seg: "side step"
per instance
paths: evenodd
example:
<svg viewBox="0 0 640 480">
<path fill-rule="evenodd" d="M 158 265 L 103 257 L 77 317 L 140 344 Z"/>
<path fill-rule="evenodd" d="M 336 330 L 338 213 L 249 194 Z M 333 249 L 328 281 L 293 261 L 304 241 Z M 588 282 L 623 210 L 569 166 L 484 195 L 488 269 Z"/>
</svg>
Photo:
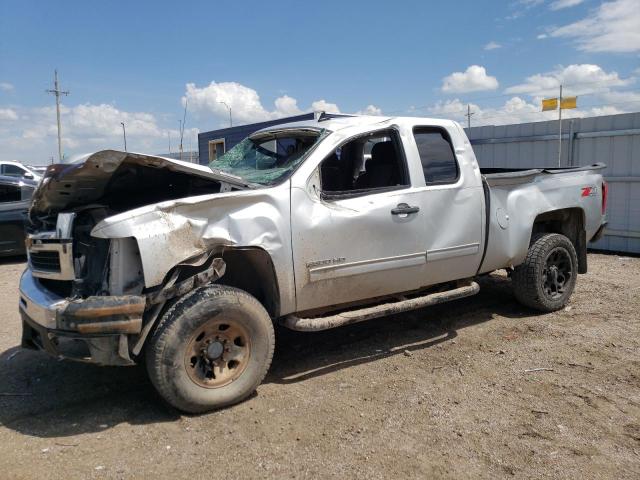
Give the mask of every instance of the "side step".
<svg viewBox="0 0 640 480">
<path fill-rule="evenodd" d="M 323 317 L 301 318 L 294 315 L 289 315 L 280 320 L 282 325 L 293 330 L 310 332 L 325 330 L 350 324 L 357 323 L 376 318 L 421 308 L 477 294 L 480 288 L 477 282 L 471 281 L 451 290 L 429 294 L 422 296 L 354 310 L 347 311 Z"/>
</svg>

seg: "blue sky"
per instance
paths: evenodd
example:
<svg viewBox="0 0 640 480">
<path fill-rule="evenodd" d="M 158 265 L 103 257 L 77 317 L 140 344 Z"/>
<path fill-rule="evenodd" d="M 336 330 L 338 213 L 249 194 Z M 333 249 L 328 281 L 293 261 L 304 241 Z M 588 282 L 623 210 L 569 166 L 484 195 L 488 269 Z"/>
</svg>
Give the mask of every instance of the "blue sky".
<svg viewBox="0 0 640 480">
<path fill-rule="evenodd" d="M 31 163 L 45 163 L 56 151 L 54 101 L 44 91 L 51 86 L 54 67 L 58 69 L 63 89 L 72 91 L 63 101 L 63 130 L 67 155 L 111 147 L 121 148 L 120 120 L 127 124 L 130 149 L 159 153 L 168 150 L 168 134 L 176 138 L 184 97 L 189 103 L 186 134 L 194 145 L 196 132 L 225 126 L 229 115 L 220 101 L 230 103 L 237 124 L 320 108 L 400 115 L 441 116 L 462 120 L 466 104 L 471 104 L 476 125 L 542 120 L 549 116 L 539 112 L 539 98 L 551 95 L 562 81 L 570 94 L 578 93 L 580 109 L 569 113 L 578 116 L 640 110 L 640 55 L 640 8 L 637 0 L 540 0 L 431 2 L 421 1 L 380 2 L 376 1 L 167 2 L 125 1 L 99 2 L 4 0 L 0 7 L 0 147 L 0 159 L 15 159 Z"/>
</svg>

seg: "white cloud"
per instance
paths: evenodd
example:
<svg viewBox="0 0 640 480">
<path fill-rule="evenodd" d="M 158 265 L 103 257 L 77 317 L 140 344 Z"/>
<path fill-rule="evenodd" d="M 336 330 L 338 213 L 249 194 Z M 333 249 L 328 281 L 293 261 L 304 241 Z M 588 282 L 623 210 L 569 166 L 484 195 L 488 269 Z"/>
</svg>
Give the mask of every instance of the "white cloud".
<svg viewBox="0 0 640 480">
<path fill-rule="evenodd" d="M 0 121 L 13 121 L 18 119 L 18 115 L 17 114 L 13 109 L 9 108 L 0 108 Z"/>
<path fill-rule="evenodd" d="M 494 90 L 498 88 L 499 84 L 495 77 L 487 75 L 486 70 L 483 66 L 476 65 L 472 65 L 467 68 L 465 72 L 455 72 L 443 78 L 442 91 L 449 93 L 460 93 L 489 90 Z"/>
<path fill-rule="evenodd" d="M 640 7 L 637 0 L 614 0 L 616 1 L 602 3 L 598 8 L 592 11 L 583 19 L 573 23 L 550 30 L 550 35 L 554 37 L 562 37 L 575 39 L 580 50 L 591 52 L 608 52 L 619 53 L 640 51 Z"/>
<path fill-rule="evenodd" d="M 482 108 L 475 104 L 471 103 L 470 108 L 472 114 L 471 121 L 471 126 L 494 125 L 500 125 L 541 121 L 557 119 L 557 112 L 552 111 L 542 112 L 539 102 L 529 102 L 517 95 L 507 100 L 501 106 Z M 440 102 L 427 109 L 430 115 L 455 120 L 466 126 L 467 122 L 467 104 L 456 98 L 445 102 Z M 620 106 L 611 105 L 597 106 L 590 106 L 586 105 L 583 109 L 563 110 L 563 118 L 577 118 L 624 113 L 634 109 Z"/>
<path fill-rule="evenodd" d="M 291 97 L 287 95 L 284 95 L 276 99 L 274 103 L 277 111 L 285 116 L 293 116 L 298 115 L 304 112 L 298 107 L 296 99 Z"/>
<path fill-rule="evenodd" d="M 372 104 L 370 104 L 362 110 L 357 111 L 356 114 L 361 115 L 367 115 L 378 116 L 382 115 L 382 110 L 378 107 Z"/>
<path fill-rule="evenodd" d="M 550 9 L 554 11 L 572 7 L 581 4 L 585 0 L 554 0 L 550 5 Z"/>
<path fill-rule="evenodd" d="M 431 115 L 440 116 L 461 121 L 462 121 L 467 111 L 468 105 L 472 111 L 479 111 L 479 106 L 472 103 L 462 103 L 462 101 L 457 98 L 438 102 L 434 105 L 426 109 Z"/>
<path fill-rule="evenodd" d="M 331 103 L 323 99 L 316 101 L 312 102 L 311 107 L 311 111 L 323 111 L 329 113 L 340 113 L 340 109 L 335 103 Z"/>
<path fill-rule="evenodd" d="M 471 121 L 472 126 L 492 124 L 504 124 L 517 123 L 540 120 L 544 120 L 546 118 L 539 118 L 540 108 L 533 104 L 517 96 L 507 100 L 502 106 L 482 108 L 476 104 L 470 103 L 469 106 L 472 114 Z M 456 98 L 445 102 L 440 102 L 429 108 L 428 110 L 430 114 L 459 121 L 465 126 L 467 125 L 467 104 Z"/>
<path fill-rule="evenodd" d="M 516 0 L 509 5 L 509 9 L 516 10 L 513 13 L 505 17 L 506 20 L 515 20 L 520 18 L 524 16 L 529 10 L 542 4 L 546 0 Z"/>
<path fill-rule="evenodd" d="M 505 89 L 505 94 L 512 96 L 499 106 L 482 106 L 456 98 L 439 102 L 426 109 L 432 115 L 453 119 L 466 125 L 467 121 L 466 115 L 468 106 L 473 114 L 471 118 L 472 126 L 495 124 L 496 125 L 540 121 L 557 119 L 557 111 L 541 112 L 541 98 L 558 96 L 559 84 L 564 84 L 563 95 L 578 95 L 578 108 L 564 111 L 563 118 L 572 118 L 616 114 L 637 111 L 640 107 L 640 92 L 623 89 L 636 81 L 636 77 L 622 78 L 614 71 L 606 72 L 599 65 L 581 64 L 558 68 L 554 71 L 530 76 L 522 83 Z"/>
<path fill-rule="evenodd" d="M 548 38 L 548 35 L 544 33 L 537 35 L 536 39 L 544 39 Z"/>
<path fill-rule="evenodd" d="M 9 92 L 14 90 L 14 85 L 10 83 L 6 82 L 0 82 L 0 91 Z"/>
<path fill-rule="evenodd" d="M 126 126 L 127 143 L 129 150 L 154 154 L 167 152 L 169 148 L 169 134 L 171 138 L 172 152 L 178 149 L 179 135 L 176 122 L 171 115 L 158 115 L 147 112 L 130 112 L 110 104 L 95 104 L 88 103 L 74 106 L 61 105 L 63 144 L 67 157 L 108 148 L 123 149 L 122 121 Z M 258 94 L 255 90 L 235 82 L 212 83 L 201 88 L 191 83 L 186 85 L 182 102 L 188 101 L 187 127 L 183 143 L 184 149 L 197 149 L 197 129 L 190 126 L 199 124 L 207 129 L 226 127 L 228 123 L 228 110 L 220 101 L 231 105 L 234 125 L 280 118 L 318 110 L 340 113 L 340 106 L 325 99 L 316 100 L 306 108 L 299 106 L 295 98 L 284 94 L 275 99 L 272 109 L 264 107 Z M 56 114 L 54 106 L 31 108 L 12 105 L 0 108 L 0 159 L 17 158 L 28 163 L 46 163 L 52 155 L 56 158 L 57 144 Z M 369 105 L 360 112 L 366 114 L 381 114 L 380 109 L 374 105 Z M 166 128 L 166 122 L 171 122 L 172 128 Z"/>
<path fill-rule="evenodd" d="M 270 110 L 263 105 L 259 95 L 256 90 L 236 82 L 218 82 L 212 81 L 208 86 L 198 87 L 193 83 L 187 83 L 185 94 L 182 98 L 182 102 L 188 101 L 188 110 L 203 118 L 210 116 L 217 117 L 225 126 L 228 119 L 228 109 L 222 102 L 226 103 L 231 108 L 234 125 L 258 122 L 296 115 L 306 112 L 315 111 L 340 112 L 339 107 L 334 103 L 330 103 L 323 99 L 314 101 L 309 109 L 303 109 L 299 107 L 295 98 L 286 95 L 276 98 L 274 102 L 274 109 Z"/>
<path fill-rule="evenodd" d="M 90 152 L 110 148 L 123 149 L 123 138 L 121 122 L 125 122 L 128 148 L 132 151 L 151 153 L 167 152 L 168 148 L 168 133 L 172 140 L 172 150 L 176 151 L 179 140 L 179 130 L 162 128 L 155 115 L 145 112 L 128 112 L 109 104 L 86 104 L 71 107 L 61 104 L 61 118 L 64 150 L 67 157 L 83 152 Z M 51 155 L 57 156 L 57 132 L 55 107 L 48 106 L 36 108 L 16 108 L 15 114 L 18 120 L 10 123 L 8 127 L 0 129 L 0 143 L 4 146 L 1 155 L 17 158 L 28 163 L 39 164 L 47 162 Z M 190 139 L 193 148 L 197 149 L 197 128 L 186 128 L 184 135 L 183 147 L 187 151 Z"/>
<path fill-rule="evenodd" d="M 490 41 L 490 42 L 486 44 L 483 48 L 488 51 L 498 49 L 502 47 L 502 45 L 494 41 Z"/>
<path fill-rule="evenodd" d="M 533 96 L 542 96 L 557 95 L 561 83 L 565 86 L 566 95 L 577 95 L 596 90 L 607 90 L 613 87 L 625 86 L 633 83 L 634 79 L 621 79 L 616 71 L 606 72 L 599 66 L 591 64 L 575 64 L 564 67 L 560 67 L 551 72 L 537 74 L 527 77 L 525 82 L 505 89 L 506 94 L 527 94 Z"/>
<path fill-rule="evenodd" d="M 264 108 L 258 94 L 255 90 L 236 82 L 212 82 L 207 86 L 200 88 L 193 83 L 188 83 L 183 101 L 187 100 L 189 110 L 198 114 L 213 114 L 221 118 L 228 118 L 228 109 L 222 102 L 226 103 L 231 109 L 233 118 L 237 124 L 264 121 L 272 118 L 273 114 Z"/>
</svg>

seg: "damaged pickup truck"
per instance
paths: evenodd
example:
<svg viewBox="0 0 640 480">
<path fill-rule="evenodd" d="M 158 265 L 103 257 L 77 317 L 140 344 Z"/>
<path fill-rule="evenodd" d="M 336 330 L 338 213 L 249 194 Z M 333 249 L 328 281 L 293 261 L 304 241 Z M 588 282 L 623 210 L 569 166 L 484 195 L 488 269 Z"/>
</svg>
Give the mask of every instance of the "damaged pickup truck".
<svg viewBox="0 0 640 480">
<path fill-rule="evenodd" d="M 604 231 L 607 187 L 600 174 L 603 164 L 580 168 L 512 170 L 480 169 L 464 130 L 455 122 L 435 119 L 322 115 L 315 120 L 271 127 L 251 135 L 207 167 L 157 157 L 109 150 L 89 155 L 82 163 L 51 166 L 35 193 L 29 214 L 28 267 L 21 278 L 19 306 L 23 321 L 23 347 L 45 350 L 52 355 L 110 365 L 131 365 L 145 360 L 148 375 L 161 396 L 170 404 L 186 412 L 200 412 L 236 403 L 251 394 L 267 374 L 274 350 L 276 322 L 294 330 L 318 331 L 469 296 L 479 292 L 475 277 L 503 268 L 510 273 L 516 298 L 526 306 L 547 312 L 562 308 L 571 296 L 578 274 L 587 272 L 587 242 L 596 240 Z"/>
</svg>

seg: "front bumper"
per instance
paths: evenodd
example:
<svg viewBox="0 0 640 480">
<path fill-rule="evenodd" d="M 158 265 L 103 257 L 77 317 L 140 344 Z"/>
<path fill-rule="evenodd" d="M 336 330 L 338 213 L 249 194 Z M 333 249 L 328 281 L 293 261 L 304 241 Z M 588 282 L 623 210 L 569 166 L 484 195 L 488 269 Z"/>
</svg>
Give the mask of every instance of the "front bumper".
<svg viewBox="0 0 640 480">
<path fill-rule="evenodd" d="M 43 350 L 54 356 L 86 361 L 107 365 L 125 365 L 134 363 L 129 356 L 128 335 L 141 333 L 142 319 L 147 300 L 141 296 L 99 296 L 76 300 L 63 298 L 48 290 L 27 269 L 21 277 L 19 308 L 23 323 L 22 347 Z"/>
</svg>

